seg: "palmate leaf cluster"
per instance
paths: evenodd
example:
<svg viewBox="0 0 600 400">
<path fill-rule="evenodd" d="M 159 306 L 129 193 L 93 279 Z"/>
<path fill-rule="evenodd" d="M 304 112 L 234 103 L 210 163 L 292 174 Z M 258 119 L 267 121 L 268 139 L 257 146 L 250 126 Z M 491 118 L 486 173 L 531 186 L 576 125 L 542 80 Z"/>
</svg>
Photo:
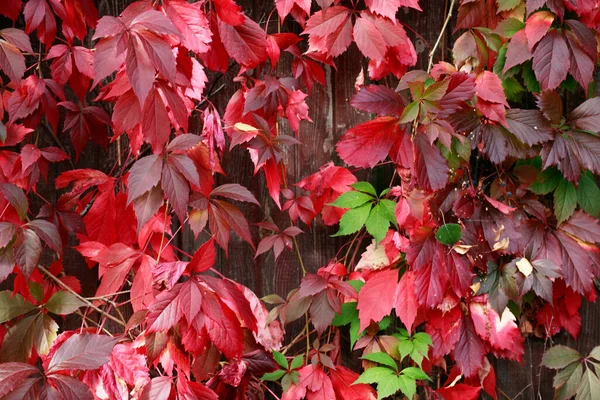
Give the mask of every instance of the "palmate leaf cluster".
<svg viewBox="0 0 600 400">
<path fill-rule="evenodd" d="M 418 13 L 425 2 L 417 0 L 274 0 L 267 20 L 253 20 L 236 1 L 138 0 L 113 15 L 100 15 L 93 0 L 0 1 L 0 16 L 7 22 L 0 35 L 0 282 L 9 289 L 0 292 L 0 399 L 40 398 L 242 399 L 274 393 L 284 400 L 381 399 L 393 396 L 472 399 L 497 393 L 492 357 L 522 362 L 525 336 L 545 338 L 565 331 L 575 338 L 584 330 L 579 312 L 583 301 L 595 301 L 600 270 L 600 98 L 594 96 L 600 26 L 600 10 L 592 0 L 461 0 L 442 17 L 452 26 L 425 52 L 417 52 L 405 12 Z M 314 171 L 287 172 L 294 154 L 322 148 L 306 142 L 306 130 L 316 117 L 315 86 L 329 87 L 327 77 L 344 54 L 358 55 L 363 69 L 358 76 L 341 76 L 356 88 L 348 103 L 362 116 L 336 142 L 332 160 Z M 559 344 L 546 352 L 542 365 L 555 371 L 556 398 L 593 399 L 600 389 L 598 348 L 585 357 Z M 238 268 L 251 271 L 254 262 L 277 270 L 297 268 L 302 277 L 297 289 L 260 298 L 251 289 L 220 273 L 222 263 L 243 241 L 256 255 Z M 309 235 L 326 230 L 337 250 L 326 265 L 316 265 Z M 238 169 L 239 153 L 248 158 L 265 193 L 232 180 L 225 171 Z M 82 269 L 93 268 L 94 282 L 80 282 L 62 263 L 77 252 Z M 100 169 L 84 168 L 89 152 L 115 156 Z M 343 364 L 349 354 L 360 354 L 361 368 L 353 370 Z M 221 80 L 236 91 L 223 102 L 217 94 Z M 185 234 L 202 244 L 191 250 L 178 248 Z M 445 35 L 452 35 L 452 51 L 440 52 Z M 81 329 L 60 330 L 66 315 Z"/>
</svg>

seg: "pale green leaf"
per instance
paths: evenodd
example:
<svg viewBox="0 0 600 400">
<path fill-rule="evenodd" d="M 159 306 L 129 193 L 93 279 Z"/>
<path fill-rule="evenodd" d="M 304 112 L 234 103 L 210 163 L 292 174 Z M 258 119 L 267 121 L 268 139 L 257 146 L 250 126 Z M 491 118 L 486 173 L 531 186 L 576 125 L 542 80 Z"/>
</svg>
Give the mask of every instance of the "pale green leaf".
<svg viewBox="0 0 600 400">
<path fill-rule="evenodd" d="M 12 292 L 8 290 L 0 291 L 0 323 L 4 323 L 11 320 L 32 310 L 34 307 L 28 302 L 19 294 L 12 296 Z"/>
<path fill-rule="evenodd" d="M 58 291 L 52 295 L 52 296 L 48 301 L 45 306 L 47 310 L 54 314 L 61 315 L 66 315 L 72 313 L 81 307 L 85 305 L 85 303 L 79 299 L 73 294 L 69 292 L 65 291 Z"/>
<path fill-rule="evenodd" d="M 542 361 L 542 365 L 548 368 L 555 369 L 560 369 L 564 368 L 568 365 L 581 359 L 581 355 L 575 350 L 569 347 L 562 345 L 556 345 L 546 351 L 543 357 Z"/>
</svg>

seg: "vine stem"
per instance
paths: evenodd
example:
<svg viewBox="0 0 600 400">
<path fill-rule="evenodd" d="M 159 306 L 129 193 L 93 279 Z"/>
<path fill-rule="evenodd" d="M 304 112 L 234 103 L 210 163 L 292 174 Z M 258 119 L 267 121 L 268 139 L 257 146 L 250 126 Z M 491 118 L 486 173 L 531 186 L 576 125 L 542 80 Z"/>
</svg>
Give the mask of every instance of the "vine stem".
<svg viewBox="0 0 600 400">
<path fill-rule="evenodd" d="M 451 0 L 450 6 L 449 6 L 447 15 L 438 37 L 434 45 L 429 54 L 428 58 L 429 58 L 427 71 L 428 73 L 431 71 L 433 64 L 433 58 L 436 51 L 440 44 L 450 20 L 451 19 L 453 10 L 456 0 Z"/>
<path fill-rule="evenodd" d="M 77 293 L 66 284 L 41 265 L 38 265 L 38 269 L 55 282 L 64 289 L 72 294 L 89 307 L 114 322 L 124 327 L 127 325 L 125 323 L 112 315 L 104 311 L 82 296 Z"/>
</svg>

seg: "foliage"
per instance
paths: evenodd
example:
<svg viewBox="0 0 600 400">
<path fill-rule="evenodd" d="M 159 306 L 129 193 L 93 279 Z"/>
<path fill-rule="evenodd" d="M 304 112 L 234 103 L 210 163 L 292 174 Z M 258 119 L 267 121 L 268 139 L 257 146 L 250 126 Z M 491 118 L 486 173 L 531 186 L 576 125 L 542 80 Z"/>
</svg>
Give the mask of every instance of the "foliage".
<svg viewBox="0 0 600 400">
<path fill-rule="evenodd" d="M 484 392 L 495 398 L 496 382 L 490 356 L 522 361 L 524 335 L 553 336 L 563 329 L 576 338 L 581 328 L 579 310 L 583 298 L 594 302 L 600 270 L 600 188 L 600 98 L 590 96 L 598 58 L 600 18 L 597 2 L 588 0 L 462 0 L 458 6 L 451 59 L 434 62 L 444 31 L 430 49 L 428 70 L 414 69 L 420 60 L 405 24 L 397 19 L 403 8 L 421 11 L 419 1 L 274 0 L 278 26 L 253 20 L 233 1 L 139 0 L 116 16 L 100 16 L 92 0 L 2 1 L 0 13 L 11 26 L 0 30 L 1 99 L 0 104 L 0 280 L 12 289 L 0 291 L 0 398 L 127 399 L 242 399 L 281 394 L 281 399 L 371 399 L 425 393 L 428 398 L 475 399 Z M 367 69 L 357 78 L 350 105 L 373 118 L 348 129 L 335 147 L 344 167 L 330 162 L 298 182 L 289 182 L 288 155 L 303 142 L 302 127 L 312 122 L 307 99 L 353 43 L 364 57 Z M 282 299 L 277 293 L 260 299 L 248 288 L 218 273 L 218 255 L 230 253 L 231 231 L 261 256 L 282 262 L 284 252 L 296 253 L 303 281 Z M 590 399 L 600 390 L 598 347 L 586 357 L 564 346 L 554 346 L 545 353 L 542 365 L 558 370 L 554 382 L 558 398 Z M 295 240 L 321 223 L 347 240 L 327 266 L 309 265 Z M 221 163 L 240 149 L 247 152 L 271 199 L 260 200 L 247 187 L 228 181 Z M 98 273 L 98 282 L 82 282 L 62 269 L 65 255 L 78 252 Z M 113 166 L 102 170 L 84 168 L 86 155 L 103 148 L 117 155 Z M 224 75 L 237 90 L 226 104 L 213 104 L 216 83 Z M 187 230 L 202 244 L 190 255 L 175 245 Z M 342 354 L 360 352 L 361 372 L 342 366 Z M 268 220 L 247 222 L 246 210 L 263 207 Z M 284 227 L 273 223 L 269 202 L 291 221 Z M 390 180 L 388 186 L 364 181 L 370 169 Z M 82 328 L 59 332 L 59 323 L 67 315 Z M 588 98 L 572 107 L 563 101 L 569 92 Z M 42 197 L 42 186 L 58 193 L 51 201 Z M 294 320 L 305 322 L 301 332 L 292 332 Z M 431 381 L 430 374 L 446 377 L 443 383 Z M 134 311 L 125 321 L 124 310 Z"/>
</svg>

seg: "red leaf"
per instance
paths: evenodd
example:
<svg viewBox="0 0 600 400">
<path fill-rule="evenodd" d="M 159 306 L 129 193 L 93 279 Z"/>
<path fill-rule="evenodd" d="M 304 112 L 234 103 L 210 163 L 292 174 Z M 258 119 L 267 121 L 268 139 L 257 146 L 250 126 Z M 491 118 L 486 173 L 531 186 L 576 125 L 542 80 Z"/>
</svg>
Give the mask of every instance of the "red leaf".
<svg viewBox="0 0 600 400">
<path fill-rule="evenodd" d="M 377 61 L 381 61 L 386 55 L 388 47 L 394 47 L 403 44 L 406 39 L 406 33 L 400 24 L 395 24 L 391 21 L 387 19 L 375 16 L 369 12 L 363 11 L 360 17 L 356 20 L 353 31 L 354 39 L 359 49 L 365 56 Z M 394 17 L 392 21 L 396 21 Z"/>
<path fill-rule="evenodd" d="M 167 109 L 158 91 L 154 88 L 149 90 L 144 104 L 143 111 L 142 130 L 147 141 L 151 144 L 153 152 L 156 154 L 160 154 L 168 141 L 171 130 Z"/>
<path fill-rule="evenodd" d="M 1 364 L 0 365 L 0 396 L 5 396 L 31 375 L 39 372 L 37 368 L 28 364 L 16 362 L 6 362 Z"/>
<path fill-rule="evenodd" d="M 299 298 L 313 296 L 327 289 L 328 285 L 328 281 L 324 278 L 319 275 L 315 274 L 308 274 L 302 279 L 298 293 Z"/>
<path fill-rule="evenodd" d="M 75 334 L 64 341 L 53 356 L 48 366 L 47 373 L 69 370 L 85 370 L 96 369 L 108 362 L 113 348 L 116 343 L 116 339 L 106 335 L 82 334 Z"/>
<path fill-rule="evenodd" d="M 25 60 L 20 51 L 32 53 L 29 37 L 22 31 L 14 28 L 8 28 L 0 30 L 0 54 L 0 67 L 13 82 L 18 82 L 22 77 L 25 71 Z"/>
<path fill-rule="evenodd" d="M 57 105 L 64 107 L 68 110 L 63 129 L 66 131 L 70 129 L 71 139 L 78 158 L 88 141 L 90 137 L 97 143 L 103 146 L 107 145 L 107 138 L 106 129 L 102 124 L 106 125 L 110 127 L 111 123 L 110 118 L 106 112 L 101 108 L 96 106 L 89 106 L 82 108 L 71 102 L 62 102 Z"/>
<path fill-rule="evenodd" d="M 296 6 L 297 9 L 301 10 L 306 14 L 310 14 L 311 4 L 310 0 L 277 0 L 275 3 L 279 15 L 282 21 Z"/>
<path fill-rule="evenodd" d="M 219 19 L 230 25 L 235 26 L 243 24 L 246 17 L 242 13 L 241 7 L 236 4 L 233 0 L 215 0 L 214 3 L 217 16 L 218 14 Z"/>
<path fill-rule="evenodd" d="M 372 274 L 367 282 L 359 292 L 357 308 L 359 312 L 359 317 L 360 323 L 359 332 L 364 330 L 373 321 L 378 322 L 387 315 L 389 315 L 391 310 L 394 306 L 395 300 L 394 296 L 398 282 L 398 270 L 386 270 L 384 271 L 377 271 Z"/>
<path fill-rule="evenodd" d="M 529 49 L 527 40 L 525 30 L 520 30 L 512 36 L 510 41 L 507 46 L 506 61 L 503 69 L 503 73 L 505 73 L 511 68 L 517 65 L 519 65 L 532 58 L 533 55 Z"/>
<path fill-rule="evenodd" d="M 49 48 L 54 40 L 56 32 L 56 23 L 53 11 L 45 0 L 31 0 L 26 3 L 23 12 L 26 24 L 26 33 L 30 34 L 35 30 L 37 30 L 37 35 L 41 42 L 45 44 Z"/>
<path fill-rule="evenodd" d="M 168 160 L 163 164 L 161 184 L 166 197 L 169 201 L 180 221 L 183 222 L 186 218 L 189 200 L 189 194 L 190 190 L 188 182 L 185 178 L 171 162 Z"/>
<path fill-rule="evenodd" d="M 163 168 L 163 159 L 156 155 L 151 155 L 137 160 L 131 168 L 128 180 L 128 198 L 127 205 L 150 190 L 160 182 Z"/>
<path fill-rule="evenodd" d="M 206 271 L 211 268 L 214 264 L 216 259 L 216 250 L 214 246 L 214 238 L 211 238 L 210 240 L 202 244 L 194 254 L 193 257 L 188 266 L 188 269 L 195 272 L 202 272 Z"/>
<path fill-rule="evenodd" d="M 20 13 L 23 6 L 22 0 L 14 0 L 16 1 L 4 2 L 0 5 L 0 14 L 5 16 L 10 19 L 14 22 L 18 17 Z"/>
<path fill-rule="evenodd" d="M 515 322 L 515 316 L 506 308 L 500 317 L 489 304 L 484 304 L 476 302 L 471 302 L 469 306 L 470 314 L 474 324 L 475 330 L 480 337 L 490 343 L 495 354 L 510 359 L 515 360 L 520 362 L 524 352 L 523 345 L 523 339 L 519 328 Z"/>
<path fill-rule="evenodd" d="M 554 20 L 555 16 L 553 13 L 546 11 L 540 11 L 530 15 L 530 16 L 527 20 L 525 28 L 525 34 L 530 52 L 540 40 L 546 35 Z"/>
<path fill-rule="evenodd" d="M 405 326 L 410 336 L 412 330 L 413 324 L 416 318 L 418 309 L 419 308 L 415 294 L 415 275 L 413 271 L 406 271 L 402 276 L 395 292 L 395 310 L 397 315 Z"/>
<path fill-rule="evenodd" d="M 365 112 L 376 113 L 379 115 L 400 115 L 404 108 L 404 102 L 400 95 L 395 91 L 383 85 L 369 85 L 361 88 L 359 92 L 353 96 L 350 103 L 353 107 Z"/>
<path fill-rule="evenodd" d="M 149 370 L 146 361 L 146 357 L 136 349 L 132 343 L 124 343 L 118 344 L 113 348 L 110 358 L 109 366 L 114 371 L 115 375 L 122 379 L 130 385 L 134 387 L 142 387 L 145 383 L 149 381 Z"/>
<path fill-rule="evenodd" d="M 461 325 L 461 317 L 462 313 L 459 307 L 453 307 L 449 312 L 444 312 L 438 309 L 430 310 L 427 314 L 428 318 L 425 325 L 426 332 L 430 335 L 433 343 L 432 352 L 434 359 L 438 359 L 451 352 L 454 348 L 460 337 Z"/>
<path fill-rule="evenodd" d="M 311 15 L 306 24 L 306 28 L 303 34 L 308 34 L 309 52 L 313 52 L 322 53 L 329 57 L 336 57 L 346 51 L 352 40 L 352 24 L 350 18 L 350 9 L 340 6 L 335 6 L 317 12 Z"/>
<path fill-rule="evenodd" d="M 229 234 L 230 229 L 233 229 L 235 233 L 252 246 L 254 247 L 248 224 L 244 216 L 238 208 L 222 200 L 213 200 L 209 209 L 210 220 L 209 225 L 211 231 L 215 236 L 217 243 L 224 249 L 227 255 L 228 250 Z"/>
<path fill-rule="evenodd" d="M 214 188 L 211 192 L 211 197 L 214 196 L 224 197 L 233 200 L 252 203 L 260 206 L 260 203 L 256 199 L 252 193 L 245 187 L 238 184 L 224 184 Z"/>
<path fill-rule="evenodd" d="M 475 400 L 479 399 L 479 394 L 481 390 L 481 387 L 476 387 L 461 383 L 458 383 L 451 387 L 447 387 L 441 388 L 436 391 L 443 399 L 448 400 Z"/>
<path fill-rule="evenodd" d="M 27 223 L 27 227 L 31 228 L 49 247 L 61 256 L 63 255 L 62 243 L 61 239 L 60 234 L 56 226 L 52 223 L 45 220 L 40 219 L 36 219 Z"/>
<path fill-rule="evenodd" d="M 414 144 L 414 149 L 415 161 L 414 168 L 415 177 L 420 187 L 426 190 L 439 190 L 445 187 L 448 182 L 448 168 L 446 160 L 442 155 L 439 149 L 434 145 L 429 142 L 425 135 L 417 135 Z"/>
<path fill-rule="evenodd" d="M 266 33 L 258 24 L 245 16 L 242 25 L 232 26 L 227 24 L 219 20 L 218 27 L 220 36 L 224 46 L 227 51 L 232 58 L 246 69 L 251 69 L 256 67 L 267 59 L 267 44 Z"/>
<path fill-rule="evenodd" d="M 375 119 L 361 124 L 349 129 L 336 146 L 337 151 L 340 157 L 349 165 L 360 167 L 373 167 L 378 163 L 386 158 L 401 130 L 397 117 L 379 117 Z"/>
<path fill-rule="evenodd" d="M 506 108 L 508 106 L 501 79 L 495 74 L 489 71 L 484 71 L 476 77 L 475 88 L 477 97 L 488 102 L 503 104 Z"/>
<path fill-rule="evenodd" d="M 242 329 L 237 318 L 233 312 L 211 292 L 204 292 L 202 299 L 202 309 L 206 316 L 204 326 L 211 340 L 217 348 L 229 358 L 241 356 L 244 346 L 244 342 Z"/>
<path fill-rule="evenodd" d="M 14 253 L 14 258 L 16 263 L 25 277 L 29 277 L 37 266 L 42 252 L 42 244 L 39 237 L 33 229 L 23 228 L 15 244 Z"/>
<path fill-rule="evenodd" d="M 481 367 L 485 353 L 485 349 L 484 344 L 478 336 L 470 318 L 463 316 L 460 328 L 459 339 L 453 352 L 454 359 L 462 374 L 466 377 L 470 377 L 476 374 Z"/>
<path fill-rule="evenodd" d="M 182 39 L 182 44 L 187 48 L 197 53 L 203 53 L 208 51 L 212 34 L 209 28 L 208 22 L 199 4 L 189 4 L 188 2 L 180 0 L 169 0 L 162 3 L 164 11 L 180 34 Z"/>
<path fill-rule="evenodd" d="M 168 376 L 160 376 L 152 379 L 144 388 L 140 396 L 140 400 L 168 399 L 171 397 L 172 385 L 172 377 Z"/>
<path fill-rule="evenodd" d="M 594 132 L 600 132 L 600 97 L 593 97 L 582 103 L 569 114 L 568 119 L 569 123 L 581 130 L 588 130 Z"/>
<path fill-rule="evenodd" d="M 359 375 L 353 371 L 340 365 L 330 371 L 330 378 L 337 398 L 347 400 L 374 400 L 377 398 L 375 390 L 370 385 L 364 384 L 360 384 L 352 385 L 359 377 Z"/>
<path fill-rule="evenodd" d="M 376 13 L 394 20 L 399 7 L 410 7 L 415 9 L 421 11 L 421 9 L 418 3 L 419 0 L 366 0 L 365 3 L 373 13 Z"/>
<path fill-rule="evenodd" d="M 596 218 L 594 218 L 580 210 L 578 210 L 573 214 L 571 218 L 560 226 L 560 229 L 570 234 L 571 235 L 589 243 L 596 243 L 600 242 L 600 221 Z"/>
<path fill-rule="evenodd" d="M 566 78 L 570 67 L 570 61 L 569 52 L 566 41 L 562 34 L 555 30 L 550 30 L 546 36 L 542 39 L 534 51 L 533 56 L 533 69 L 540 84 L 542 90 L 557 88 Z"/>
</svg>

